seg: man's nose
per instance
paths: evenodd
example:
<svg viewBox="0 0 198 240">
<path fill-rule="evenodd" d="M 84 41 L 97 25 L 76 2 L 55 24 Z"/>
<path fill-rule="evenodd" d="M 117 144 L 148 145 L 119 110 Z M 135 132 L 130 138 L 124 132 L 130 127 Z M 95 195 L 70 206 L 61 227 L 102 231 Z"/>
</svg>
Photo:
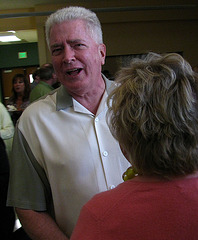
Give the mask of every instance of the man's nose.
<svg viewBox="0 0 198 240">
<path fill-rule="evenodd" d="M 68 64 L 69 64 L 74 61 L 75 61 L 75 52 L 73 48 L 69 46 L 66 46 L 64 50 L 64 57 L 63 61 Z"/>
</svg>

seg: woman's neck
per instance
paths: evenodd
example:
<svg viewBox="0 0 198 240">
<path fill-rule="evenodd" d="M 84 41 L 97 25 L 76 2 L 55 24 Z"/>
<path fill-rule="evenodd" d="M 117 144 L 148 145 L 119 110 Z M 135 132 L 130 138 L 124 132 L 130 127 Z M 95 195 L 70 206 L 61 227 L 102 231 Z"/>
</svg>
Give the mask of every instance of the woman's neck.
<svg viewBox="0 0 198 240">
<path fill-rule="evenodd" d="M 197 171 L 194 173 L 183 176 L 176 176 L 166 177 L 154 175 L 152 176 L 145 176 L 139 175 L 132 179 L 135 181 L 142 182 L 154 182 L 165 181 L 170 180 L 170 181 L 174 180 L 178 180 L 187 179 L 194 178 L 198 177 L 198 171 Z"/>
<path fill-rule="evenodd" d="M 24 95 L 23 93 L 17 93 L 17 99 L 22 99 Z"/>
</svg>

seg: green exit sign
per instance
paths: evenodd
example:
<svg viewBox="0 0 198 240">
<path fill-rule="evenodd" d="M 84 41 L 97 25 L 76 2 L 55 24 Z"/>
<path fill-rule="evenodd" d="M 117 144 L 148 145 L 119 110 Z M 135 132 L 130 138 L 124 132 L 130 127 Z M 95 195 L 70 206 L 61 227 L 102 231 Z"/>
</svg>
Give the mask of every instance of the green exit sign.
<svg viewBox="0 0 198 240">
<path fill-rule="evenodd" d="M 27 52 L 18 52 L 18 58 L 20 59 L 27 58 Z"/>
</svg>

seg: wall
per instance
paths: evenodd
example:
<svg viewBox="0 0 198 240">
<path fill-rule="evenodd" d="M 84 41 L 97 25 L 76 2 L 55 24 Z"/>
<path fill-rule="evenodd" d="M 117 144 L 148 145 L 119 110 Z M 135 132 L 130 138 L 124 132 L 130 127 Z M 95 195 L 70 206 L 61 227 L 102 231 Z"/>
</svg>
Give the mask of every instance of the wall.
<svg viewBox="0 0 198 240">
<path fill-rule="evenodd" d="M 117 0 L 111 1 L 95 0 L 87 2 L 78 0 L 78 5 L 90 8 L 95 10 L 102 24 L 104 39 L 104 41 L 107 46 L 107 56 L 113 56 L 144 53 L 148 51 L 165 52 L 182 52 L 184 57 L 193 65 L 198 64 L 198 13 L 198 5 L 197 0 L 149 0 L 149 4 L 147 0 L 136 1 L 128 0 Z M 45 41 L 44 24 L 46 20 L 46 16 L 40 17 L 30 17 L 24 22 L 24 18 L 8 19 L 0 19 L 0 30 L 11 30 L 6 28 L 10 27 L 16 24 L 18 29 L 29 29 L 36 28 L 38 32 L 38 38 L 39 60 L 40 65 L 50 61 L 50 55 Z M 39 12 L 54 11 L 60 8 L 71 5 L 77 5 L 71 1 L 65 1 L 65 4 L 58 4 L 54 5 L 50 4 L 46 5 L 38 5 L 33 9 L 14 10 L 12 11 Z M 117 8 L 121 8 L 128 7 L 129 11 L 112 11 L 112 8 Z M 188 6 L 184 8 L 174 8 L 175 5 Z M 152 9 L 146 8 L 147 7 L 157 7 Z M 101 8 L 106 11 L 97 11 Z M 161 5 L 161 9 L 157 8 Z M 173 5 L 173 9 L 169 7 Z M 137 7 L 143 7 L 141 9 Z"/>
<path fill-rule="evenodd" d="M 25 44 L 4 45 L 0 45 L 0 69 L 4 68 L 17 67 L 26 66 L 39 65 L 38 48 L 38 44 L 36 43 L 27 43 Z M 27 58 L 21 59 L 18 58 L 18 53 L 20 52 L 27 52 Z"/>
<path fill-rule="evenodd" d="M 36 26 L 35 17 L 19 17 L 17 18 L 1 18 L 0 21 L 0 31 L 17 30 L 21 30 L 36 29 Z M 34 8 L 30 8 L 26 9 L 18 9 L 4 10 L 0 10 L 0 14 L 12 14 L 25 13 L 29 13 L 34 12 Z"/>
<path fill-rule="evenodd" d="M 38 43 L 28 43 L 24 44 L 6 45 L 0 45 L 0 101 L 4 103 L 4 97 L 7 97 L 11 95 L 12 83 L 11 85 L 12 80 L 13 79 L 8 77 L 8 74 L 4 74 L 5 70 L 8 69 L 11 71 L 10 69 L 23 67 L 22 68 L 22 72 L 20 73 L 24 73 L 23 70 L 25 66 L 25 69 L 31 69 L 32 66 L 39 66 L 38 47 Z M 27 58 L 21 59 L 18 58 L 18 52 L 27 52 Z M 15 72 L 18 73 L 20 72 Z"/>
<path fill-rule="evenodd" d="M 198 4 L 196 0 L 185 0 L 181 1 L 173 0 L 167 0 L 165 4 L 164 1 L 148 1 L 143 1 L 136 3 L 133 1 L 123 1 L 94 1 L 90 3 L 77 4 L 96 10 L 98 16 L 101 22 L 103 30 L 104 41 L 107 47 L 107 56 L 114 56 L 145 53 L 149 51 L 153 51 L 161 53 L 166 52 L 182 52 L 184 57 L 193 65 L 198 64 L 198 14 Z M 45 41 L 44 28 L 46 17 L 37 17 L 36 22 L 38 31 L 38 35 L 40 40 L 38 45 L 39 49 L 39 58 L 41 63 L 48 62 L 50 61 L 50 55 Z M 138 5 L 143 7 L 148 6 L 160 6 L 165 9 L 152 9 L 134 10 Z M 47 9 L 51 11 L 62 7 L 50 5 Z M 177 8 L 167 8 L 171 5 L 181 5 Z M 111 11 L 114 7 L 119 7 L 121 11 Z M 45 6 L 39 6 L 39 10 L 42 11 L 46 10 Z M 128 11 L 122 11 L 121 8 L 128 6 Z M 102 12 L 97 11 L 101 6 L 105 11 Z M 189 5 L 186 7 L 182 8 L 185 4 Z"/>
</svg>

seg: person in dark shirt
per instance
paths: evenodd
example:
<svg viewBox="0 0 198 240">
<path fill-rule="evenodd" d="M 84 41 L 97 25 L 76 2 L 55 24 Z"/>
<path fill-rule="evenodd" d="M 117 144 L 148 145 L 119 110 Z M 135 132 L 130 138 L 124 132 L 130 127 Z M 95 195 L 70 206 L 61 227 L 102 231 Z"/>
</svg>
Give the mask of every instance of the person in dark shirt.
<svg viewBox="0 0 198 240">
<path fill-rule="evenodd" d="M 10 240 L 12 236 L 13 231 L 15 222 L 15 215 L 13 207 L 7 207 L 6 204 L 7 195 L 9 176 L 9 163 L 4 142 L 1 137 L 0 140 L 0 197 L 0 214 L 1 218 L 0 223 L 0 238 L 4 240 Z"/>
</svg>

